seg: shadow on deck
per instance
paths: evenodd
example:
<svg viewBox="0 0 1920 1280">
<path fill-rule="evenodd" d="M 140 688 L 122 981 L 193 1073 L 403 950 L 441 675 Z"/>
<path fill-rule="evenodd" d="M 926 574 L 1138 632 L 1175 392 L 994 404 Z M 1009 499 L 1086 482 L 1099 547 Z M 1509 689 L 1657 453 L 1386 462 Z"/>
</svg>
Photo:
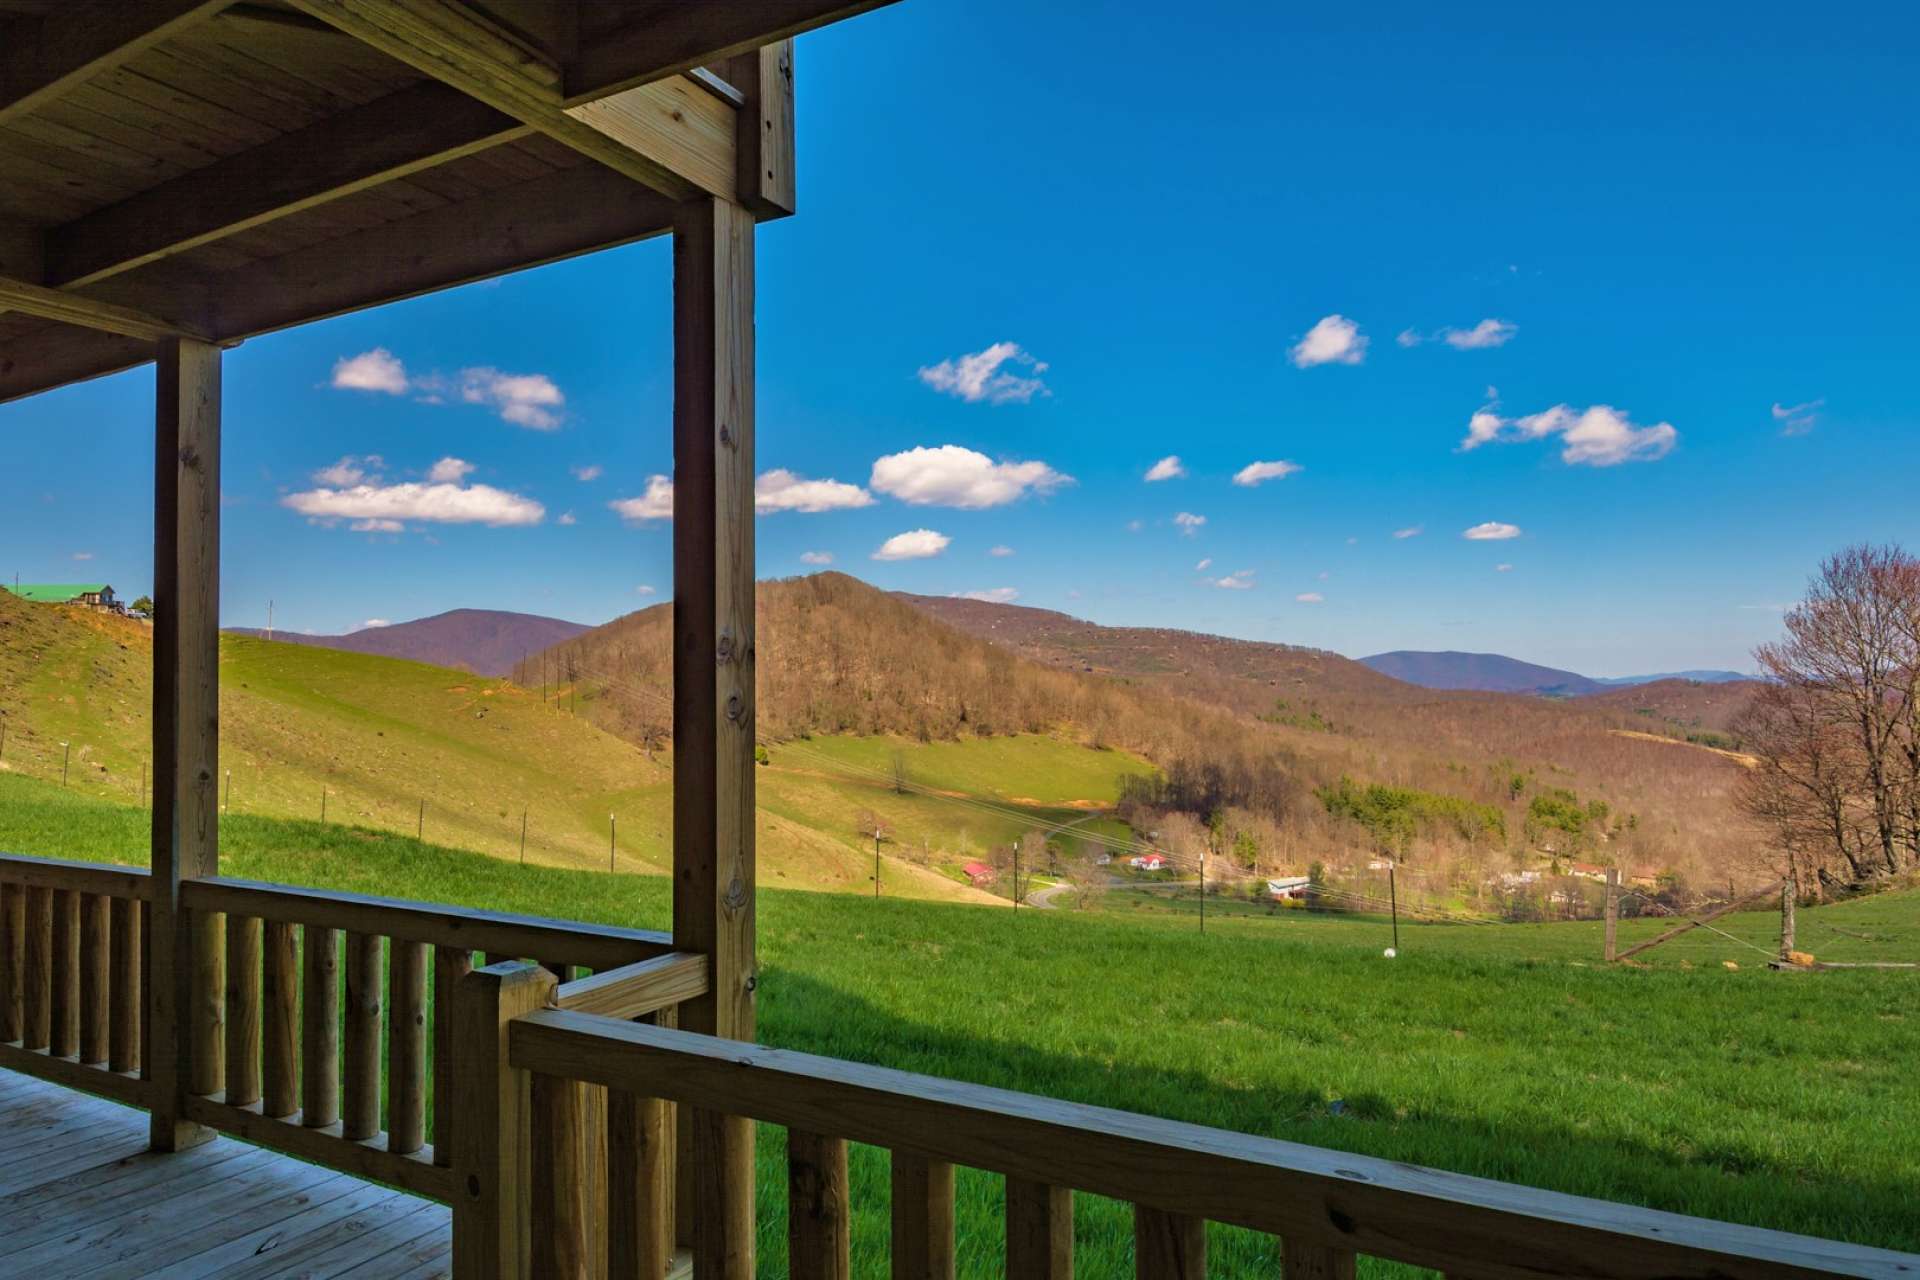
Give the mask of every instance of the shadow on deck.
<svg viewBox="0 0 1920 1280">
<path fill-rule="evenodd" d="M 0 1069 L 0 1278 L 221 1277 L 225 1280 L 350 1276 L 357 1280 L 386 1280 L 449 1275 L 450 1219 L 446 1207 L 223 1137 L 180 1154 L 147 1153 L 148 1116 L 142 1111 Z"/>
</svg>

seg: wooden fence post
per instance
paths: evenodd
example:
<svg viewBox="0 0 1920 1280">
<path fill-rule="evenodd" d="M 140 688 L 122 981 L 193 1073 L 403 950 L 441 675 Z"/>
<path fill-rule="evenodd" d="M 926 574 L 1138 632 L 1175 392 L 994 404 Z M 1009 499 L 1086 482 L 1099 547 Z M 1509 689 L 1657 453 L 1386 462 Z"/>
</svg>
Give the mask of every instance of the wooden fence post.
<svg viewBox="0 0 1920 1280">
<path fill-rule="evenodd" d="M 1620 893 L 1620 871 L 1617 866 L 1607 868 L 1605 903 L 1604 960 L 1610 964 L 1616 959 Z"/>
<path fill-rule="evenodd" d="M 512 1020 L 547 1005 L 556 984 L 552 973 L 528 962 L 502 962 L 460 976 L 453 998 L 454 1038 L 461 1051 L 453 1073 L 455 1195 L 453 1201 L 453 1273 L 456 1280 L 519 1280 L 529 1274 L 531 1253 L 528 1231 L 532 1191 L 529 1166 L 531 1085 L 529 1073 L 510 1068 L 507 1031 Z"/>
<path fill-rule="evenodd" d="M 155 534 L 152 727 L 154 766 L 151 855 L 154 894 L 150 928 L 143 932 L 148 952 L 146 1045 L 153 1080 L 150 1145 L 165 1152 L 205 1142 L 213 1132 L 182 1118 L 197 1066 L 203 1085 L 216 1074 L 222 1036 L 214 1016 L 224 1003 L 224 990 L 197 991 L 195 983 L 219 977 L 217 920 L 181 910 L 181 881 L 218 874 L 218 649 L 221 351 L 213 345 L 181 337 L 160 341 L 156 351 Z"/>
</svg>

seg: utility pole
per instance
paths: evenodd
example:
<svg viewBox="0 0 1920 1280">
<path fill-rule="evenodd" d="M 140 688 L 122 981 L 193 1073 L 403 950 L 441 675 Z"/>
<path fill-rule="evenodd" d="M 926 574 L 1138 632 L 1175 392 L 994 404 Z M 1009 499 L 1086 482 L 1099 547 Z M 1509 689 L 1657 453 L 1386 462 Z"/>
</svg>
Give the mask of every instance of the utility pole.
<svg viewBox="0 0 1920 1280">
<path fill-rule="evenodd" d="M 65 787 L 68 782 L 68 771 L 70 759 L 70 742 L 61 742 L 63 749 L 63 761 L 61 785 Z"/>
<path fill-rule="evenodd" d="M 268 606 L 267 616 L 266 639 L 270 642 L 273 638 L 273 624 L 274 602 L 270 599 Z"/>
<path fill-rule="evenodd" d="M 1617 945 L 1617 931 L 1620 897 L 1620 869 L 1616 866 L 1608 868 L 1606 884 L 1604 948 L 1604 960 L 1610 964 L 1616 959 Z"/>
<path fill-rule="evenodd" d="M 879 826 L 876 821 L 874 836 L 874 883 L 875 889 L 874 895 L 877 901 L 881 895 L 881 854 L 880 850 L 881 838 Z"/>
<path fill-rule="evenodd" d="M 1020 899 L 1020 874 L 1021 870 L 1020 853 L 1020 843 L 1016 840 L 1012 846 L 1013 862 L 1013 878 L 1011 888 L 1011 893 L 1013 908 L 1017 913 Z"/>
<path fill-rule="evenodd" d="M 1390 895 L 1390 907 L 1392 918 L 1392 941 L 1393 951 L 1397 954 L 1399 948 L 1397 906 L 1396 870 L 1395 860 L 1389 860 L 1388 864 Z"/>
<path fill-rule="evenodd" d="M 424 829 L 424 797 L 419 800 L 419 807 L 417 825 L 416 839 L 423 841 Z"/>
<path fill-rule="evenodd" d="M 523 817 L 520 838 L 520 863 L 523 867 L 525 862 L 527 831 L 527 810 L 523 807 Z"/>
<path fill-rule="evenodd" d="M 1790 854 L 1788 860 L 1788 871 L 1782 885 L 1781 911 L 1782 915 L 1780 958 L 1784 961 L 1796 947 L 1796 916 L 1799 885 L 1798 869 Z"/>
<path fill-rule="evenodd" d="M 615 871 L 615 855 L 616 821 L 615 815 L 609 814 L 609 872 Z"/>
<path fill-rule="evenodd" d="M 1200 856 L 1200 889 L 1199 930 L 1202 935 L 1205 931 L 1208 848 L 1203 846 Z"/>
</svg>

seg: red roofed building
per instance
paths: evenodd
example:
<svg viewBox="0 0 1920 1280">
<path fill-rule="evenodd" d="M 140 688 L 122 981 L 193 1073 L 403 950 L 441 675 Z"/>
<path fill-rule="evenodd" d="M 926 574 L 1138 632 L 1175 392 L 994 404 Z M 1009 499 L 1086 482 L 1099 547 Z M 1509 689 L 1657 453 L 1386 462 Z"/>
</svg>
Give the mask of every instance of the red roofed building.
<svg viewBox="0 0 1920 1280">
<path fill-rule="evenodd" d="M 973 885 L 981 886 L 993 883 L 997 878 L 997 873 L 992 867 L 977 861 L 967 861 L 961 869 Z"/>
</svg>

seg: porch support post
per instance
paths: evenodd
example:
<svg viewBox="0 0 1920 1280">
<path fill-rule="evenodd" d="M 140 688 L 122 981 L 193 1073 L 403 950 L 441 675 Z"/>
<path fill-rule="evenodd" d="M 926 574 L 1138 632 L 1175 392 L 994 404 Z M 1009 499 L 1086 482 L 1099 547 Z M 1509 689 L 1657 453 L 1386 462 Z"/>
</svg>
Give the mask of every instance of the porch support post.
<svg viewBox="0 0 1920 1280">
<path fill-rule="evenodd" d="M 157 346 L 153 685 L 152 926 L 147 936 L 151 977 L 146 989 L 153 1086 L 151 1144 L 155 1150 L 172 1151 L 207 1141 L 212 1132 L 182 1118 L 188 1094 L 218 1090 L 219 1080 L 194 1078 L 218 1071 L 222 990 L 218 918 L 195 919 L 180 910 L 181 881 L 218 873 L 218 645 L 221 353 L 217 346 L 187 338 L 167 338 Z"/>
<path fill-rule="evenodd" d="M 681 1028 L 746 1041 L 755 1038 L 755 852 L 753 750 L 755 741 L 754 374 L 754 217 L 730 201 L 703 198 L 680 206 L 674 230 L 675 455 L 674 528 L 674 936 L 678 947 L 711 957 L 709 993 L 679 1007 Z M 745 1280 L 754 1274 L 752 1126 L 743 1118 L 696 1112 L 690 1118 L 693 1166 L 691 1215 L 695 1272 L 705 1280 Z"/>
</svg>

